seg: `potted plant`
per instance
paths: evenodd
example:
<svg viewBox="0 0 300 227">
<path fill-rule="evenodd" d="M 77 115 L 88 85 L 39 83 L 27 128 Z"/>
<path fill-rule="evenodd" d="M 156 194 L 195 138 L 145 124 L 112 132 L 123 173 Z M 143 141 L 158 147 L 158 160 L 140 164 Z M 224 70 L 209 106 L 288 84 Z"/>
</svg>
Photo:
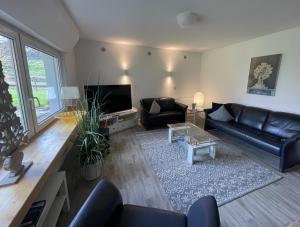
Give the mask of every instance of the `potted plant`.
<svg viewBox="0 0 300 227">
<path fill-rule="evenodd" d="M 101 104 L 97 102 L 97 95 L 91 103 L 90 109 L 88 106 L 87 99 L 79 102 L 81 108 L 75 111 L 75 118 L 78 124 L 78 135 L 79 155 L 79 159 L 81 167 L 81 175 L 87 180 L 93 180 L 101 176 L 102 164 L 104 156 L 108 153 L 109 147 L 106 139 L 103 135 L 99 133 L 99 125 L 100 121 L 104 114 L 101 110 Z"/>
</svg>

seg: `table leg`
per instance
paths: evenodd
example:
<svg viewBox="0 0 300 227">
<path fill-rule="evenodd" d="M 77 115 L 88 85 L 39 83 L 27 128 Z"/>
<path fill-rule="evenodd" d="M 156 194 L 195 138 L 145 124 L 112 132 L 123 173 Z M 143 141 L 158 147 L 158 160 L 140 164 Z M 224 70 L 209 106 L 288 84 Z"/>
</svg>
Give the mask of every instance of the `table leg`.
<svg viewBox="0 0 300 227">
<path fill-rule="evenodd" d="M 189 145 L 188 148 L 188 155 L 187 160 L 190 165 L 193 165 L 194 163 L 194 148 L 193 147 Z"/>
<path fill-rule="evenodd" d="M 170 143 L 172 143 L 173 137 L 173 131 L 175 131 L 171 128 L 169 128 L 168 141 Z"/>
<path fill-rule="evenodd" d="M 211 158 L 215 159 L 216 153 L 216 147 L 217 149 L 216 144 L 213 145 L 212 144 L 209 148 L 209 154 Z"/>
</svg>

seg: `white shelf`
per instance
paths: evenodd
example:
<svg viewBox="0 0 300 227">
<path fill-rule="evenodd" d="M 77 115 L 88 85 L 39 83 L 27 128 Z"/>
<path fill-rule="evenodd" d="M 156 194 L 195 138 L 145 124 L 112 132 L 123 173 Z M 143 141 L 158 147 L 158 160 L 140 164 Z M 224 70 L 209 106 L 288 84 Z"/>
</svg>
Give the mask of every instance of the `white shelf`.
<svg viewBox="0 0 300 227">
<path fill-rule="evenodd" d="M 64 195 L 62 196 L 57 196 L 54 201 L 52 205 L 50 210 L 49 211 L 46 219 L 44 223 L 43 222 L 43 226 L 48 227 L 55 227 L 61 211 L 65 202 L 66 198 L 66 196 Z"/>
<path fill-rule="evenodd" d="M 106 121 L 112 123 L 107 126 L 109 129 L 109 133 L 112 134 L 129 128 L 133 127 L 137 125 L 138 116 L 138 112 L 136 108 L 132 108 L 131 110 L 128 110 L 120 112 L 109 114 L 108 114 L 101 120 Z"/>
<path fill-rule="evenodd" d="M 45 206 L 40 217 L 36 226 L 41 227 L 45 226 L 46 227 L 55 226 L 58 219 L 59 215 L 62 210 L 64 203 L 66 203 L 66 206 L 69 210 L 69 201 L 67 185 L 66 180 L 65 173 L 66 172 L 62 171 L 60 172 L 56 172 L 51 175 L 48 179 L 42 191 L 36 201 L 38 201 L 45 200 L 46 202 Z"/>
</svg>

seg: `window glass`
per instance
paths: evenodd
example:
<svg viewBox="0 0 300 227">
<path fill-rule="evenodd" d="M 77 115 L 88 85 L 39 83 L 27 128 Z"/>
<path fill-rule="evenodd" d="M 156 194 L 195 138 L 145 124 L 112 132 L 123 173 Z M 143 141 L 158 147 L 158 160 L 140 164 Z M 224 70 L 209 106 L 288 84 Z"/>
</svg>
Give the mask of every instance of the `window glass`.
<svg viewBox="0 0 300 227">
<path fill-rule="evenodd" d="M 52 115 L 60 110 L 61 106 L 59 95 L 59 85 L 58 81 L 59 75 L 58 59 L 41 51 L 28 46 L 25 46 L 28 67 L 32 92 L 33 96 L 32 99 L 34 103 L 34 108 L 36 115 L 38 125 L 39 124 Z"/>
<path fill-rule="evenodd" d="M 17 115 L 20 119 L 23 126 L 25 130 L 27 130 L 27 126 L 25 122 L 23 103 L 21 97 L 20 87 L 18 78 L 18 73 L 16 65 L 14 47 L 14 42 L 13 40 L 2 35 L 0 35 L 0 59 L 2 63 L 3 71 L 3 72 L 5 76 L 5 80 L 9 85 L 9 93 L 11 94 L 13 102 L 13 106 L 17 109 L 16 113 Z"/>
</svg>

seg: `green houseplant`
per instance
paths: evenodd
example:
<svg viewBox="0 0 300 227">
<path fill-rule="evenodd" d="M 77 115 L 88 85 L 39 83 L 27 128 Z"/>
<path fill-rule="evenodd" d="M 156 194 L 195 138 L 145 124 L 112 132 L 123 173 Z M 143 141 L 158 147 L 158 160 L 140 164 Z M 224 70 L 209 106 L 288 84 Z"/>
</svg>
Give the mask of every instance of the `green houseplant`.
<svg viewBox="0 0 300 227">
<path fill-rule="evenodd" d="M 98 95 L 96 94 L 94 98 L 90 104 L 90 108 L 88 108 L 88 103 L 86 99 L 79 101 L 79 109 L 74 112 L 78 127 L 78 137 L 79 155 L 79 159 L 81 167 L 81 175 L 87 180 L 93 180 L 97 178 L 101 175 L 102 165 L 103 160 L 105 155 L 108 153 L 109 147 L 108 143 L 106 139 L 103 135 L 99 133 L 99 127 L 101 119 L 103 119 L 104 114 L 101 110 L 101 106 L 102 104 L 98 102 Z"/>
</svg>

